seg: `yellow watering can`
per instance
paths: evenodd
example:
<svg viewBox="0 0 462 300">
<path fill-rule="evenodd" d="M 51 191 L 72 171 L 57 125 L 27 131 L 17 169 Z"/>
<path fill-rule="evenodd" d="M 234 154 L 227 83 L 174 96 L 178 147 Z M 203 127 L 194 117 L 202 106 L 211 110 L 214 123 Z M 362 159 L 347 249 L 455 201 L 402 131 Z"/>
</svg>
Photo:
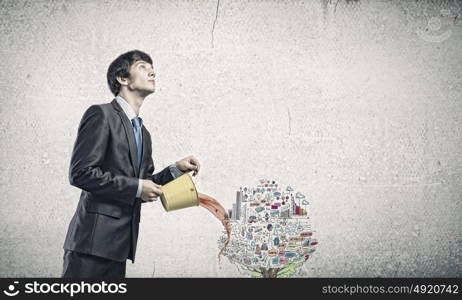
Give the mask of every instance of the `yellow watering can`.
<svg viewBox="0 0 462 300">
<path fill-rule="evenodd" d="M 197 191 L 194 183 L 192 179 L 188 173 L 186 173 L 166 184 L 161 187 L 163 194 L 160 196 L 162 204 L 164 208 L 167 212 L 171 211 L 199 205 L 199 199 Z"/>
</svg>

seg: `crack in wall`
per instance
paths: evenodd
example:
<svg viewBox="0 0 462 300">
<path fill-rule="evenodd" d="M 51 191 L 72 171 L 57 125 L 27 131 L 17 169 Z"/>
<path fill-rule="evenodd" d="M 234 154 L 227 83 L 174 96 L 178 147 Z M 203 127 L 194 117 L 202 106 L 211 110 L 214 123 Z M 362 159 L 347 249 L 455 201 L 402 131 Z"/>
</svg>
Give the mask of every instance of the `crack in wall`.
<svg viewBox="0 0 462 300">
<path fill-rule="evenodd" d="M 211 32 L 212 36 L 211 45 L 212 43 L 212 49 L 214 46 L 214 31 L 216 22 L 218 17 L 218 13 L 220 2 L 220 0 L 218 0 L 217 3 L 216 9 L 216 13 L 212 28 Z"/>
</svg>

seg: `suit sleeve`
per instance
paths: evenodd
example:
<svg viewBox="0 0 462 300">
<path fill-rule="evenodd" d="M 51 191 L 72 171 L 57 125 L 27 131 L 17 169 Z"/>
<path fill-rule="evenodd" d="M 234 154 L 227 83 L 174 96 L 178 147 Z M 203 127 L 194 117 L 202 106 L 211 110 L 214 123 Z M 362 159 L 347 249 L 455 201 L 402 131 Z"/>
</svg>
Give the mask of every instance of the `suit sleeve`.
<svg viewBox="0 0 462 300">
<path fill-rule="evenodd" d="M 161 171 L 156 174 L 150 175 L 149 174 L 148 179 L 152 180 L 153 182 L 157 184 L 162 185 L 166 184 L 174 179 L 174 178 L 171 173 L 169 167 L 166 167 Z"/>
<path fill-rule="evenodd" d="M 101 107 L 97 105 L 93 105 L 87 109 L 83 116 L 78 129 L 77 138 L 75 142 L 70 165 L 69 174 L 70 184 L 81 189 L 100 197 L 122 202 L 130 205 L 134 204 L 138 187 L 139 179 L 137 178 L 112 174 L 111 172 L 103 171 L 101 167 L 104 161 L 109 139 L 109 129 Z"/>
<path fill-rule="evenodd" d="M 171 173 L 173 178 L 175 179 L 179 177 L 185 173 L 185 172 L 182 171 L 176 167 L 176 164 L 171 164 L 169 167 L 169 169 Z"/>
</svg>

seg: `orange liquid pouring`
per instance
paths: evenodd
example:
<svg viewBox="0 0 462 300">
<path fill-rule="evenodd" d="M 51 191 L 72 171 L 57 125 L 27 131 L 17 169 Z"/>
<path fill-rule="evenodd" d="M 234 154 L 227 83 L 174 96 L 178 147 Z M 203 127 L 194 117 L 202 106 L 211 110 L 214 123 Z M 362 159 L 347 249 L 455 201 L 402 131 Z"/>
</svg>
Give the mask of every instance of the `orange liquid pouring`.
<svg viewBox="0 0 462 300">
<path fill-rule="evenodd" d="M 199 205 L 205 208 L 211 212 L 217 219 L 221 221 L 227 233 L 227 239 L 224 244 L 223 248 L 219 251 L 218 257 L 219 261 L 222 254 L 225 249 L 228 245 L 230 241 L 231 237 L 231 226 L 228 215 L 222 205 L 215 199 L 207 195 L 198 192 L 199 201 Z"/>
</svg>

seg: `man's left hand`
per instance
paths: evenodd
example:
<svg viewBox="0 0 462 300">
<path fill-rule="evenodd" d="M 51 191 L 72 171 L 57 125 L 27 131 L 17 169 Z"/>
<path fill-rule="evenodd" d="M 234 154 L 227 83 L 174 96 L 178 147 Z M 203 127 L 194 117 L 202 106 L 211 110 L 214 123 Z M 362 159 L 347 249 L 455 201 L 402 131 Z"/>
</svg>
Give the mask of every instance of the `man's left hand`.
<svg viewBox="0 0 462 300">
<path fill-rule="evenodd" d="M 198 173 L 200 169 L 200 164 L 198 160 L 193 156 L 192 155 L 187 157 L 186 157 L 176 162 L 176 167 L 180 170 L 184 172 L 187 172 L 194 171 L 193 176 L 196 176 Z"/>
</svg>

